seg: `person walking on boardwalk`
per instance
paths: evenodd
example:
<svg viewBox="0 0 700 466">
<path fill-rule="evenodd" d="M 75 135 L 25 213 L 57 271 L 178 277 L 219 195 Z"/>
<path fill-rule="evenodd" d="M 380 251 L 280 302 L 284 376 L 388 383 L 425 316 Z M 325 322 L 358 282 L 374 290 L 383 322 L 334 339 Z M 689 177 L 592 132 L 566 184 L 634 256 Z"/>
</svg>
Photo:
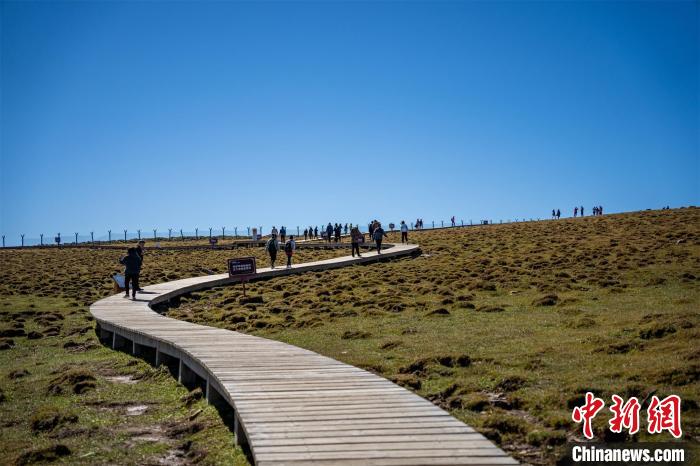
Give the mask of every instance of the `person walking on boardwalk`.
<svg viewBox="0 0 700 466">
<path fill-rule="evenodd" d="M 267 242 L 265 248 L 268 253 L 270 257 L 271 268 L 274 269 L 276 261 L 277 254 L 279 250 L 279 242 L 275 234 L 272 234 L 270 238 Z"/>
<path fill-rule="evenodd" d="M 556 211 L 554 208 L 552 211 L 552 219 L 555 219 L 556 217 Z"/>
<path fill-rule="evenodd" d="M 578 213 L 578 207 L 575 207 L 574 210 L 574 218 L 577 217 Z"/>
<path fill-rule="evenodd" d="M 341 237 L 342 227 L 340 223 L 336 224 L 336 225 L 334 233 L 335 233 L 335 242 L 338 243 L 341 241 Z"/>
<path fill-rule="evenodd" d="M 273 235 L 277 236 L 278 235 L 278 231 L 276 227 L 277 226 L 273 226 L 271 230 L 271 235 Z"/>
<path fill-rule="evenodd" d="M 308 240 L 308 229 L 305 229 L 304 232 L 304 239 L 305 241 Z"/>
<path fill-rule="evenodd" d="M 374 226 L 373 234 L 373 238 L 376 244 L 377 250 L 377 254 L 381 254 L 381 247 L 383 239 L 383 238 L 388 237 L 381 226 L 381 223 L 377 222 L 375 228 Z"/>
<path fill-rule="evenodd" d="M 402 244 L 405 243 L 403 242 L 408 243 L 408 227 L 406 223 L 402 219 L 400 227 L 401 235 L 401 240 Z"/>
<path fill-rule="evenodd" d="M 326 238 L 329 243 L 332 241 L 333 227 L 331 223 L 329 222 L 326 228 Z"/>
<path fill-rule="evenodd" d="M 129 285 L 131 281 L 132 295 L 132 299 L 136 300 L 136 293 L 139 288 L 139 278 L 142 260 L 137 251 L 137 248 L 133 247 L 127 250 L 127 256 L 120 259 L 120 263 L 125 266 L 125 293 L 124 297 L 129 298 Z"/>
<path fill-rule="evenodd" d="M 584 208 L 582 205 L 580 208 L 580 216 L 583 217 L 584 215 Z"/>
<path fill-rule="evenodd" d="M 296 244 L 293 236 L 290 236 L 288 241 L 285 243 L 284 247 L 285 253 L 287 256 L 287 269 L 290 269 L 292 266 L 292 257 L 296 248 Z"/>
<path fill-rule="evenodd" d="M 145 251 L 145 241 L 143 240 L 139 240 L 137 244 L 136 251 L 141 261 L 141 267 L 143 264 L 144 257 Z M 143 290 L 137 284 L 135 291 L 139 292 Z"/>
<path fill-rule="evenodd" d="M 374 222 L 370 222 L 368 226 L 368 232 L 370 239 L 373 239 L 373 234 L 375 226 Z"/>
<path fill-rule="evenodd" d="M 280 229 L 279 234 L 280 232 L 280 240 L 283 244 L 285 242 L 286 234 L 286 228 L 283 226 L 281 226 Z"/>
<path fill-rule="evenodd" d="M 352 253 L 352 257 L 356 257 L 355 256 L 356 251 L 358 257 L 362 257 L 360 253 L 359 244 L 364 241 L 364 237 L 357 226 L 355 226 L 350 230 L 351 240 Z"/>
<path fill-rule="evenodd" d="M 561 213 L 559 209 L 557 209 L 556 214 L 556 218 L 559 219 L 561 215 Z"/>
</svg>

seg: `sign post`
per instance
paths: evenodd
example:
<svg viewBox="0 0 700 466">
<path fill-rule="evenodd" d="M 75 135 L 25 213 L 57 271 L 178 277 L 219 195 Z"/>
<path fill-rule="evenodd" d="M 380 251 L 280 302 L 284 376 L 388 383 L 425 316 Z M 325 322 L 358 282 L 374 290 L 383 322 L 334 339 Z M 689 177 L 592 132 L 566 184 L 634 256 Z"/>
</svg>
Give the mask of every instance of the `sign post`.
<svg viewBox="0 0 700 466">
<path fill-rule="evenodd" d="M 245 285 L 249 278 L 256 274 L 256 261 L 255 257 L 241 257 L 243 258 L 229 259 L 228 262 L 228 267 L 229 277 L 233 278 L 237 278 L 243 283 L 243 296 L 246 297 L 246 290 Z"/>
</svg>

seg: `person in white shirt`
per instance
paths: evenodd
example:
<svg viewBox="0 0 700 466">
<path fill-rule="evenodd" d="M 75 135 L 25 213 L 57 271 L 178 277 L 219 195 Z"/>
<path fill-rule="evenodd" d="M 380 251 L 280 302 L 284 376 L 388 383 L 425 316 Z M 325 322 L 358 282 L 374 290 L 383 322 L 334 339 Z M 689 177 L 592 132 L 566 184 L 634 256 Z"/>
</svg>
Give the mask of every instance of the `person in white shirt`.
<svg viewBox="0 0 700 466">
<path fill-rule="evenodd" d="M 408 243 L 408 227 L 406 223 L 402 219 L 400 227 L 401 233 L 401 242 L 404 243 Z"/>
</svg>

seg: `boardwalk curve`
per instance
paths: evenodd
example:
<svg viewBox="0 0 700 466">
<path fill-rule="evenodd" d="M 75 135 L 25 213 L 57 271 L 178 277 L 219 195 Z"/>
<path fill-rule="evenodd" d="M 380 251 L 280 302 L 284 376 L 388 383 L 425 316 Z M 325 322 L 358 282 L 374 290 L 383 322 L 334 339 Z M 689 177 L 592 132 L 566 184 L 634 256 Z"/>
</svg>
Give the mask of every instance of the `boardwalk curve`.
<svg viewBox="0 0 700 466">
<path fill-rule="evenodd" d="M 191 278 L 148 286 L 135 302 L 118 294 L 98 301 L 89 308 L 97 323 L 97 334 L 103 342 L 149 359 L 156 365 L 167 364 L 177 375 L 179 381 L 190 387 L 198 385 L 204 389 L 208 401 L 220 405 L 224 403 L 234 409 L 234 428 L 237 441 L 247 447 L 256 465 L 288 464 L 397 465 L 442 464 L 518 464 L 515 460 L 474 430 L 423 398 L 377 375 L 304 349 L 280 342 L 237 332 L 172 319 L 154 312 L 151 307 L 179 295 L 202 289 L 234 283 L 226 274 Z M 260 269 L 255 277 L 262 279 L 309 271 L 325 270 L 419 253 L 419 246 L 394 244 L 380 255 L 374 251 L 364 253 L 362 258 L 342 257 L 300 264 L 291 269 Z"/>
</svg>

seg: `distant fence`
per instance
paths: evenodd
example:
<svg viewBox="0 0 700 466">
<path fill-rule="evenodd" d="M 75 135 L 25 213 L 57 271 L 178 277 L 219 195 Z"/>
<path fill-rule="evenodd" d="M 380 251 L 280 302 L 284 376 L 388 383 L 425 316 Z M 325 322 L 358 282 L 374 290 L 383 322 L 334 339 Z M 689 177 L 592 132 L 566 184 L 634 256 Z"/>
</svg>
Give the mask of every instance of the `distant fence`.
<svg viewBox="0 0 700 466">
<path fill-rule="evenodd" d="M 108 230 L 105 234 L 95 235 L 95 231 L 87 234 L 81 234 L 77 232 L 68 235 L 61 233 L 51 235 L 41 234 L 37 237 L 26 237 L 24 233 L 12 238 L 2 235 L 2 248 L 64 246 L 119 245 L 140 240 L 146 240 L 150 242 L 165 242 L 209 240 L 215 239 L 250 242 L 254 228 L 259 236 L 267 236 L 272 227 L 257 226 L 240 228 L 241 227 L 197 228 L 192 231 L 185 231 L 181 229 L 169 228 L 164 229 Z M 540 221 L 540 218 L 514 218 L 495 222 L 491 219 L 473 220 L 455 219 L 454 225 L 451 220 L 423 221 L 423 228 L 417 228 L 414 222 L 409 223 L 409 228 L 413 231 L 495 224 L 502 224 Z M 287 236 L 292 235 L 302 237 L 307 226 L 287 227 Z M 400 231 L 400 222 L 387 222 L 382 224 L 386 231 Z M 318 230 L 320 239 L 322 231 L 325 233 L 326 224 L 314 225 Z M 359 225 L 360 232 L 366 233 L 369 225 Z M 347 233 L 343 224 L 343 234 Z"/>
</svg>

